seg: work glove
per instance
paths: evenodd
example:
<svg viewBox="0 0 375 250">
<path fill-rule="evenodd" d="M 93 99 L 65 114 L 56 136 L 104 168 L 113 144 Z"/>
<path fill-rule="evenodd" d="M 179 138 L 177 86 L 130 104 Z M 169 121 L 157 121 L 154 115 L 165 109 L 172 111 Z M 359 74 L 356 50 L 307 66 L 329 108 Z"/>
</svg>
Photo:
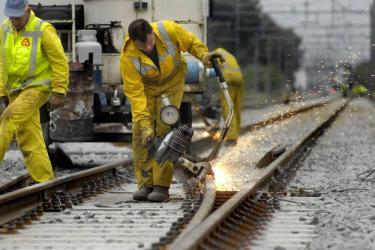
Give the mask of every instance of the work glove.
<svg viewBox="0 0 375 250">
<path fill-rule="evenodd" d="M 152 144 L 154 137 L 154 132 L 152 128 L 150 127 L 148 127 L 142 130 L 141 138 L 143 147 L 144 146 L 150 146 L 150 144 Z"/>
<path fill-rule="evenodd" d="M 53 110 L 61 107 L 64 106 L 64 94 L 56 93 L 52 93 L 52 94 L 49 100 L 48 108 L 49 110 Z"/>
<path fill-rule="evenodd" d="M 205 66 L 209 68 L 212 67 L 212 63 L 211 62 L 212 58 L 213 58 L 217 57 L 220 61 L 221 63 L 225 62 L 225 58 L 218 52 L 210 52 L 205 54 L 204 54 L 202 58 L 202 62 Z"/>
<path fill-rule="evenodd" d="M 2 96 L 0 97 L 2 102 L 3 102 L 3 103 L 6 108 L 9 104 L 9 98 L 6 96 Z"/>
</svg>

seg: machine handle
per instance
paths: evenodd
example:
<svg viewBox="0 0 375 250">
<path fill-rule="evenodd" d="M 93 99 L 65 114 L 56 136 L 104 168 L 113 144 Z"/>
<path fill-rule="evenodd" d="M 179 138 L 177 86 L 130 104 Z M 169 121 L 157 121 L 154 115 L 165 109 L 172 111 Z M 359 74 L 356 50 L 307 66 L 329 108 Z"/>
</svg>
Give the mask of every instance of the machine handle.
<svg viewBox="0 0 375 250">
<path fill-rule="evenodd" d="M 219 56 L 214 56 L 211 60 L 212 65 L 216 74 L 216 75 L 221 83 L 226 81 L 225 80 L 225 79 L 219 65 Z"/>
<path fill-rule="evenodd" d="M 218 56 L 215 56 L 211 61 L 212 64 L 216 74 L 220 88 L 223 92 L 226 101 L 229 109 L 229 113 L 226 119 L 219 138 L 214 146 L 213 150 L 210 153 L 204 160 L 205 161 L 210 161 L 217 158 L 217 156 L 222 146 L 225 137 L 228 131 L 230 123 L 232 122 L 234 115 L 234 105 L 232 101 L 228 91 L 228 87 L 219 65 L 218 60 Z"/>
</svg>

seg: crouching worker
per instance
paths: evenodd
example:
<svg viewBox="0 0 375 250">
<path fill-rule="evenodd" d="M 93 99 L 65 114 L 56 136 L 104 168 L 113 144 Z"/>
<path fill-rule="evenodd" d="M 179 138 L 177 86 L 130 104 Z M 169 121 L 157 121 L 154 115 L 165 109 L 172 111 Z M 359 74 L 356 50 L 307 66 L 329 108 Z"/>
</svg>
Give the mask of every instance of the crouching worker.
<svg viewBox="0 0 375 250">
<path fill-rule="evenodd" d="M 172 105 L 180 107 L 183 95 L 185 75 L 187 71 L 187 65 L 180 52 L 188 52 L 203 62 L 206 66 L 210 66 L 210 59 L 217 54 L 209 53 L 208 49 L 193 33 L 189 32 L 175 22 L 166 20 L 153 23 L 149 23 L 142 19 L 137 19 L 130 24 L 121 55 L 120 63 L 122 76 L 124 84 L 124 92 L 130 101 L 133 118 L 132 139 L 134 170 L 139 190 L 133 194 L 133 199 L 143 201 L 163 202 L 169 198 L 169 190 L 173 175 L 173 165 L 168 161 L 161 166 L 148 157 L 147 143 L 155 137 L 163 137 L 172 129 L 160 121 L 160 111 L 162 106 L 161 99 L 162 94 L 167 95 Z"/>
<path fill-rule="evenodd" d="M 9 17 L 4 20 L 0 30 L 1 47 L 0 52 L 0 97 L 6 107 L 0 118 L 0 164 L 14 135 L 25 159 L 25 163 L 31 177 L 37 182 L 43 182 L 53 179 L 54 175 L 50 160 L 48 156 L 41 129 L 39 110 L 48 100 L 51 109 L 57 108 L 63 105 L 64 99 L 68 84 L 69 72 L 68 65 L 62 45 L 54 27 L 50 24 L 36 17 L 28 4 L 28 0 L 7 0 L 5 4 L 5 16 Z"/>
</svg>

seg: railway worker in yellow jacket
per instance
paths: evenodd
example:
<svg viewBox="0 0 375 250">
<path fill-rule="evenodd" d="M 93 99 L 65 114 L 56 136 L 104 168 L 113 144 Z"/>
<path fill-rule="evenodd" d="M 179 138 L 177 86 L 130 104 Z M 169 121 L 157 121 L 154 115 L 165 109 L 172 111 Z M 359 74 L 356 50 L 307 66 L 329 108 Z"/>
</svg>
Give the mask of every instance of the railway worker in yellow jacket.
<svg viewBox="0 0 375 250">
<path fill-rule="evenodd" d="M 224 77 L 228 85 L 228 90 L 231 98 L 234 104 L 235 111 L 234 116 L 227 133 L 224 144 L 229 145 L 235 145 L 239 136 L 241 125 L 241 114 L 243 98 L 243 87 L 244 83 L 243 78 L 240 67 L 236 59 L 233 55 L 223 48 L 218 48 L 213 51 L 220 54 L 225 58 L 225 62 L 221 63 L 221 68 L 223 72 Z M 227 105 L 223 93 L 221 93 L 220 100 L 223 111 L 224 118 L 229 114 L 229 109 Z"/>
<path fill-rule="evenodd" d="M 0 52 L 0 96 L 6 107 L 0 118 L 0 163 L 14 135 L 25 159 L 25 163 L 31 177 L 37 182 L 43 182 L 54 178 L 53 170 L 47 152 L 42 133 L 40 121 L 39 108 L 48 101 L 51 109 L 62 106 L 68 83 L 69 72 L 67 60 L 60 40 L 53 26 L 35 16 L 29 5 L 27 0 L 7 0 L 5 4 L 5 16 L 9 17 L 4 20 L 0 30 L 1 47 Z"/>
<path fill-rule="evenodd" d="M 134 200 L 147 200 L 161 203 L 169 198 L 169 188 L 172 181 L 173 167 L 170 162 L 166 162 L 163 166 L 159 166 L 156 162 L 148 157 L 147 142 L 155 136 L 161 137 L 169 133 L 170 127 L 162 123 L 160 119 L 161 101 L 161 95 L 165 94 L 169 97 L 171 104 L 180 107 L 183 95 L 184 81 L 187 70 L 186 63 L 180 52 L 188 52 L 203 62 L 206 66 L 210 66 L 210 61 L 214 53 L 209 53 L 208 49 L 193 33 L 189 32 L 175 22 L 166 20 L 153 23 L 149 23 L 142 19 L 137 19 L 129 25 L 120 60 L 121 71 L 124 84 L 124 92 L 130 102 L 133 119 L 132 138 L 134 170 L 139 190 L 132 195 Z"/>
</svg>

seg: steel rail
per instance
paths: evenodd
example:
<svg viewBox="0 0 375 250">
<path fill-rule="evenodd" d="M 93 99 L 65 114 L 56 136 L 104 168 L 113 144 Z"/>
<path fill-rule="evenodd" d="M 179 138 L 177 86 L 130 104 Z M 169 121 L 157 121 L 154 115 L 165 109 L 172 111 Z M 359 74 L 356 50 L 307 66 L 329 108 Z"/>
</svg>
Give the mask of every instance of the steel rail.
<svg viewBox="0 0 375 250">
<path fill-rule="evenodd" d="M 176 240 L 178 241 L 180 238 L 184 238 L 210 214 L 215 204 L 216 192 L 216 186 L 214 180 L 212 176 L 208 176 L 205 183 L 204 198 L 202 201 L 198 210 L 194 215 L 192 219 L 189 222 L 187 226 L 179 235 Z"/>
<path fill-rule="evenodd" d="M 167 249 L 189 250 L 194 249 L 199 249 L 201 245 L 212 232 L 246 200 L 251 196 L 255 194 L 257 190 L 265 184 L 275 173 L 278 169 L 287 169 L 298 159 L 305 149 L 307 147 L 313 143 L 334 120 L 337 116 L 347 105 L 349 101 L 345 101 L 342 105 L 340 105 L 330 117 L 324 121 L 305 137 L 288 149 L 283 155 L 278 158 L 267 167 L 261 175 L 253 177 L 253 179 L 249 181 L 251 185 L 246 186 L 239 191 L 226 202 L 210 215 L 201 223 L 194 228 L 183 235 L 185 237 L 180 237 L 171 244 Z"/>
<path fill-rule="evenodd" d="M 76 192 L 82 188 L 82 183 L 88 181 L 95 180 L 100 177 L 111 176 L 115 172 L 115 168 L 129 166 L 132 164 L 132 160 L 126 160 L 97 167 L 60 177 L 50 181 L 26 187 L 6 194 L 0 195 L 0 225 L 6 224 L 8 222 L 22 216 L 27 212 L 41 205 L 44 199 L 52 196 L 57 191 Z"/>
<path fill-rule="evenodd" d="M 12 178 L 12 177 L 8 180 L 2 183 L 2 184 L 0 187 L 0 194 L 8 192 L 21 187 L 25 186 L 27 185 L 22 185 L 22 183 L 28 182 L 29 178 L 31 182 L 31 180 L 29 175 L 28 172 L 24 172 L 26 173 L 22 173 L 22 174 Z"/>
<path fill-rule="evenodd" d="M 261 127 L 273 124 L 273 123 L 287 119 L 297 114 L 299 114 L 308 111 L 312 109 L 322 107 L 320 106 L 327 105 L 330 101 L 331 103 L 334 99 L 330 100 L 324 100 L 319 102 L 306 105 L 300 108 L 298 108 L 292 109 L 284 113 L 280 114 L 276 114 L 262 121 L 256 122 L 248 125 L 241 128 L 241 133 L 244 133 L 251 129 L 259 127 Z"/>
</svg>

